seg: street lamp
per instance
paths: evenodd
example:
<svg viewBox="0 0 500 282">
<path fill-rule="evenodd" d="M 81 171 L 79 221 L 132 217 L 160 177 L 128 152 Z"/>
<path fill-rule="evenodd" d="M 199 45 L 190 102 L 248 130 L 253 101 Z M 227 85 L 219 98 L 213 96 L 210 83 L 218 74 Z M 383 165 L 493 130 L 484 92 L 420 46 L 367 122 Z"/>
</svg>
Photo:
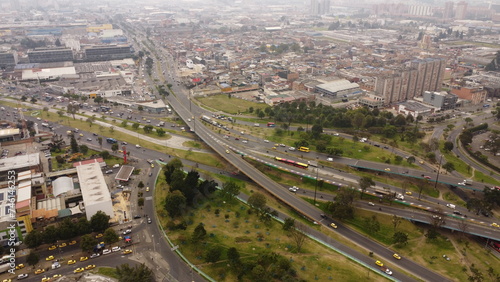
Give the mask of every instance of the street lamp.
<svg viewBox="0 0 500 282">
<path fill-rule="evenodd" d="M 443 154 L 441 154 L 438 168 L 436 179 L 434 189 L 437 189 L 437 185 L 440 172 L 441 165 L 443 157 Z"/>
<path fill-rule="evenodd" d="M 318 180 L 319 172 L 319 167 L 317 167 L 316 170 L 317 174 L 316 172 L 316 182 L 314 196 L 314 205 L 316 205 L 316 200 L 317 190 L 318 184 L 319 178 Z"/>
</svg>

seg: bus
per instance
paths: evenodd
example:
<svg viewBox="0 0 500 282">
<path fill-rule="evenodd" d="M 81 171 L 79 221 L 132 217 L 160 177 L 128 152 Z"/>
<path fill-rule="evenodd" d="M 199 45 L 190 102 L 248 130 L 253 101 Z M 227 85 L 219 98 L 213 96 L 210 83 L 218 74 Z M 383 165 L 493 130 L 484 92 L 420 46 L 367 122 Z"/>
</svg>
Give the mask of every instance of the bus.
<svg viewBox="0 0 500 282">
<path fill-rule="evenodd" d="M 297 162 L 290 160 L 278 157 L 275 157 L 275 161 L 276 160 L 283 163 L 297 167 L 305 169 L 307 169 L 309 165 L 304 163 L 298 162 Z"/>
<path fill-rule="evenodd" d="M 275 123 L 273 122 L 268 122 L 267 125 L 267 127 L 275 127 Z"/>
<path fill-rule="evenodd" d="M 299 147 L 299 149 L 297 150 L 304 152 L 310 152 L 310 149 L 307 147 Z"/>
</svg>

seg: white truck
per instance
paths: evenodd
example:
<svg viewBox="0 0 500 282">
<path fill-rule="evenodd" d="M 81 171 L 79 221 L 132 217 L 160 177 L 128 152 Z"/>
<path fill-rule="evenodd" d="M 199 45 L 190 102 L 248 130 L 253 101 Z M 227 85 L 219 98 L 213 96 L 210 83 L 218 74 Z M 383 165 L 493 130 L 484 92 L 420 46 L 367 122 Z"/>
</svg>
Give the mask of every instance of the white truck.
<svg viewBox="0 0 500 282">
<path fill-rule="evenodd" d="M 464 185 L 472 185 L 472 179 L 464 179 L 462 182 L 458 183 L 458 184 L 463 186 Z"/>
</svg>

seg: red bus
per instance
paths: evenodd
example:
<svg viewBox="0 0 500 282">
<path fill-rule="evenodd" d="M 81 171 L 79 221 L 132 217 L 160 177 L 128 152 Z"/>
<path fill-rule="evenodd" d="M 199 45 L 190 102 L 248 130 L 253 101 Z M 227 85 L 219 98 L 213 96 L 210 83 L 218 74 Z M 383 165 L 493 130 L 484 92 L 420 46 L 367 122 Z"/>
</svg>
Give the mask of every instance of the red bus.
<svg viewBox="0 0 500 282">
<path fill-rule="evenodd" d="M 496 241 L 490 241 L 490 246 L 496 250 L 496 251 L 500 252 L 500 243 Z"/>
<path fill-rule="evenodd" d="M 267 127 L 275 127 L 275 123 L 273 122 L 268 122 L 267 125 Z"/>
<path fill-rule="evenodd" d="M 295 166 L 300 168 L 307 169 L 309 165 L 304 163 L 297 162 L 278 157 L 275 157 L 275 160 L 282 162 L 286 164 Z"/>
</svg>

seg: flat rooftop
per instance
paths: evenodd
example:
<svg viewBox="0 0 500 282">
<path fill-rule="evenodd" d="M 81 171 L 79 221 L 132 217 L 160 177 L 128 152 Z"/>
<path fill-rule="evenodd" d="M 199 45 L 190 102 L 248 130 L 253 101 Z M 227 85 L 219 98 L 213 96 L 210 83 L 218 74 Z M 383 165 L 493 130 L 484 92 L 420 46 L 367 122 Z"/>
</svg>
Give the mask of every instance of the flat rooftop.
<svg viewBox="0 0 500 282">
<path fill-rule="evenodd" d="M 105 179 L 100 166 L 98 163 L 92 163 L 88 164 L 82 165 L 76 167 L 80 184 L 81 192 L 85 203 L 89 203 L 96 204 L 102 202 L 110 202 L 111 198 Z"/>
<path fill-rule="evenodd" d="M 36 166 L 40 164 L 40 158 L 39 153 L 34 153 L 32 154 L 21 155 L 17 156 L 3 159 L 0 159 L 0 172 L 1 172 L 23 168 L 29 167 Z"/>
<path fill-rule="evenodd" d="M 115 175 L 115 180 L 124 181 L 128 181 L 132 173 L 135 168 L 134 166 L 124 165 L 123 164 L 120 169 L 116 176 Z"/>
</svg>

